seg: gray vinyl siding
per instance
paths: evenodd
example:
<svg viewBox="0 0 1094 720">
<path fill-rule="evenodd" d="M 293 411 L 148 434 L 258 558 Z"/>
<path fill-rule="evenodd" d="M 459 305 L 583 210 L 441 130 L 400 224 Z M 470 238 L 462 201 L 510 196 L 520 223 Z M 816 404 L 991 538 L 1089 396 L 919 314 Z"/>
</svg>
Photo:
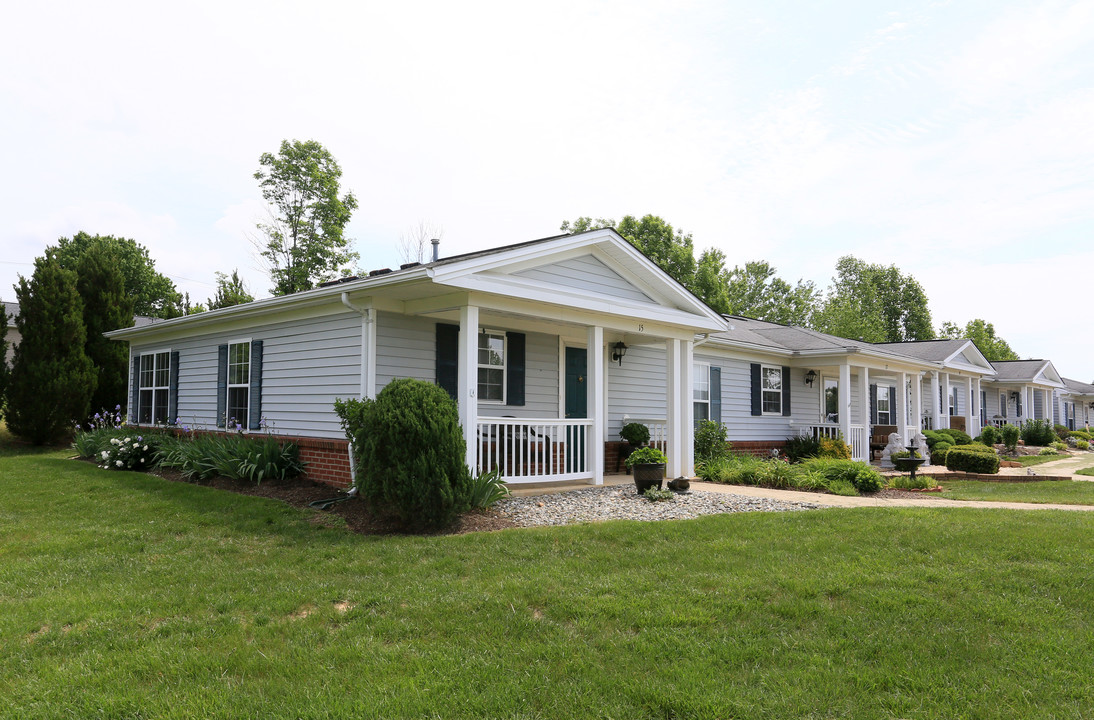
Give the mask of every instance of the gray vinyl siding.
<svg viewBox="0 0 1094 720">
<path fill-rule="evenodd" d="M 358 397 L 360 388 L 361 319 L 358 314 L 346 312 L 319 318 L 261 325 L 245 330 L 215 333 L 164 343 L 133 345 L 133 354 L 168 349 L 179 352 L 179 399 L 178 414 L 181 424 L 200 429 L 215 429 L 217 400 L 217 349 L 219 345 L 242 340 L 263 340 L 262 413 L 277 434 L 322 437 L 345 437 L 333 408 L 334 399 Z"/>
<path fill-rule="evenodd" d="M 436 381 L 436 322 L 432 319 L 382 312 L 378 316 L 376 370 L 377 393 L 396 378 L 410 378 L 431 382 Z M 559 418 L 558 403 L 558 336 L 539 333 L 526 333 L 525 392 L 525 406 L 502 405 L 491 403 L 479 403 L 479 414 L 486 416 L 513 416 L 523 418 Z M 507 330 L 504 326 L 490 325 L 490 329 Z"/>
<path fill-rule="evenodd" d="M 772 415 L 751 416 L 751 381 L 749 361 L 711 356 L 703 356 L 702 361 L 721 367 L 722 421 L 726 428 L 729 441 L 781 441 L 791 434 L 790 424 L 797 411 L 795 403 L 798 398 L 791 383 L 791 402 L 792 416 Z M 781 365 L 777 362 L 764 364 Z"/>
<path fill-rule="evenodd" d="M 608 370 L 608 418 L 607 439 L 616 441 L 623 422 L 623 417 L 664 420 L 666 416 L 666 350 L 664 345 L 654 345 L 640 346 L 636 345 L 629 348 L 621 366 L 610 362 Z"/>
<path fill-rule="evenodd" d="M 613 297 L 647 303 L 655 302 L 648 296 L 592 255 L 585 255 L 576 258 L 515 273 L 515 275 L 559 286 L 588 291 L 592 290 Z"/>
</svg>

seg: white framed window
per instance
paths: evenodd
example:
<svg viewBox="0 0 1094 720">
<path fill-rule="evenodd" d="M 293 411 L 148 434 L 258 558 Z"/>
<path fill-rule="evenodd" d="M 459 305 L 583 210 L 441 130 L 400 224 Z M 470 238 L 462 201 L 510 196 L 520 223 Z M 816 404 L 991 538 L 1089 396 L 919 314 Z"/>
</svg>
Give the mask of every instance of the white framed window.
<svg viewBox="0 0 1094 720">
<path fill-rule="evenodd" d="M 839 413 L 838 382 L 837 378 L 825 377 L 822 380 L 822 406 L 824 414 L 823 421 L 830 423 L 839 423 Z"/>
<path fill-rule="evenodd" d="M 1019 392 L 1016 399 L 1016 417 L 1023 417 L 1023 393 Z"/>
<path fill-rule="evenodd" d="M 505 404 L 506 377 L 506 334 L 500 331 L 484 330 L 479 333 L 478 340 L 478 401 L 483 402 Z"/>
<path fill-rule="evenodd" d="M 693 414 L 695 423 L 705 420 L 710 420 L 710 365 L 706 363 L 695 363 L 693 370 Z"/>
<path fill-rule="evenodd" d="M 168 404 L 170 376 L 170 350 L 140 355 L 138 397 L 136 400 L 138 405 L 137 419 L 140 424 L 166 424 L 170 421 L 168 415 L 169 409 Z"/>
<path fill-rule="evenodd" d="M 892 425 L 892 420 L 890 390 L 888 386 L 876 386 L 877 425 Z"/>
<path fill-rule="evenodd" d="M 987 412 L 986 408 L 987 400 L 987 391 L 980 390 L 980 401 L 979 412 L 980 422 L 982 427 L 987 425 Z"/>
<path fill-rule="evenodd" d="M 763 414 L 782 414 L 782 401 L 783 380 L 781 367 L 761 366 L 761 406 Z"/>
<path fill-rule="evenodd" d="M 226 416 L 226 429 L 248 428 L 248 416 L 249 410 L 251 370 L 250 354 L 251 344 L 249 340 L 245 340 L 228 344 Z"/>
<path fill-rule="evenodd" d="M 1008 418 L 1008 405 L 1007 396 L 1006 392 L 999 392 L 999 407 L 1000 409 L 999 413 L 1003 419 Z"/>
<path fill-rule="evenodd" d="M 950 388 L 948 401 L 949 403 L 949 415 L 952 417 L 957 415 L 958 401 L 958 393 L 957 388 Z"/>
</svg>

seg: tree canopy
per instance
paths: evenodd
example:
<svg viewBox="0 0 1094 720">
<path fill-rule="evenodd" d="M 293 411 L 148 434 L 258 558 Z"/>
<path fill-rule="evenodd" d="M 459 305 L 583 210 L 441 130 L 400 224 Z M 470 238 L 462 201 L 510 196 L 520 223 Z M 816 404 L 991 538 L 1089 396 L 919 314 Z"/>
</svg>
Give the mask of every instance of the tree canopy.
<svg viewBox="0 0 1094 720">
<path fill-rule="evenodd" d="M 94 249 L 98 249 L 107 254 L 108 262 L 119 270 L 123 279 L 125 294 L 132 299 L 132 314 L 166 319 L 183 315 L 181 305 L 182 297 L 171 280 L 157 271 L 147 249 L 132 239 L 110 236 L 91 235 L 80 231 L 71 238 L 60 238 L 57 245 L 48 247 L 44 255 L 54 257 L 63 269 L 77 270 L 83 256 Z"/>
<path fill-rule="evenodd" d="M 216 272 L 216 280 L 217 288 L 215 296 L 208 299 L 206 304 L 209 310 L 214 310 L 254 301 L 254 297 L 250 294 L 243 280 L 239 277 L 238 270 L 234 269 L 230 276 L 222 272 Z"/>
<path fill-rule="evenodd" d="M 86 333 L 85 352 L 97 370 L 97 383 L 90 399 L 90 411 L 97 411 L 103 409 L 112 410 L 118 405 L 126 405 L 127 389 L 126 383 L 129 352 L 126 344 L 112 341 L 104 337 L 102 333 L 131 325 L 133 318 L 133 298 L 126 293 L 122 272 L 113 262 L 115 255 L 107 245 L 93 243 L 82 256 L 76 269 L 77 282 L 76 287 L 82 303 L 82 318 Z"/>
<path fill-rule="evenodd" d="M 4 304 L 0 301 L 0 417 L 3 417 L 9 371 L 7 360 L 7 350 L 8 342 L 6 337 L 8 325 L 8 318 Z"/>
<path fill-rule="evenodd" d="M 982 319 L 977 318 L 969 321 L 963 329 L 951 321 L 944 322 L 939 332 L 940 338 L 955 339 L 965 338 L 973 340 L 977 347 L 989 361 L 1003 361 L 1020 359 L 1018 355 L 1005 340 L 997 335 L 994 326 Z"/>
<path fill-rule="evenodd" d="M 260 168 L 254 175 L 270 208 L 271 222 L 256 225 L 266 241 L 260 255 L 267 261 L 274 286 L 270 291 L 276 296 L 310 289 L 322 282 L 346 273 L 359 257 L 342 233 L 358 203 L 351 191 L 339 197 L 342 170 L 329 151 L 316 141 L 283 140 L 278 155 L 264 153 L 260 158 Z"/>
<path fill-rule="evenodd" d="M 776 276 L 776 268 L 764 261 L 751 261 L 726 273 L 725 282 L 730 314 L 765 320 L 790 325 L 809 326 L 819 294 L 812 282 L 800 280 L 793 287 L 786 281 Z"/>
<path fill-rule="evenodd" d="M 813 328 L 829 334 L 871 342 L 900 342 L 912 340 L 927 340 L 935 337 L 925 293 L 921 285 L 910 275 L 905 275 L 894 265 L 885 266 L 867 263 L 849 255 L 840 258 L 836 267 L 837 274 L 825 297 L 813 317 Z"/>
</svg>

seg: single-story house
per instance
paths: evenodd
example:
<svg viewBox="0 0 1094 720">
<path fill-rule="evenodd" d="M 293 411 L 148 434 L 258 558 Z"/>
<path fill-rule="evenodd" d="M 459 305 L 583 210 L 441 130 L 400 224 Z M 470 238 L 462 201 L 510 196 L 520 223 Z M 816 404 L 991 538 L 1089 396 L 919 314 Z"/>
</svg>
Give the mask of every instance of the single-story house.
<svg viewBox="0 0 1094 720">
<path fill-rule="evenodd" d="M 664 422 L 659 434 L 668 454 L 670 476 L 692 475 L 692 369 L 695 338 L 726 329 L 726 322 L 613 230 L 606 229 L 542 239 L 349 278 L 309 291 L 107 333 L 112 339 L 129 342 L 131 357 L 130 421 L 140 424 L 169 423 L 261 433 L 268 426 L 276 434 L 297 438 L 313 476 L 342 483 L 349 479 L 345 436 L 332 406 L 336 398 L 372 397 L 393 379 L 409 377 L 438 383 L 455 397 L 467 445 L 467 463 L 475 472 L 500 466 L 510 482 L 535 482 L 583 478 L 599 484 L 604 476 L 606 439 L 617 437 L 625 416 L 656 414 Z M 641 388 L 626 380 L 626 372 L 651 359 L 659 367 Z"/>
<path fill-rule="evenodd" d="M 1055 407 L 1057 422 L 1064 425 L 1071 430 L 1076 430 L 1082 427 L 1088 427 L 1094 415 L 1094 385 L 1069 378 L 1061 377 L 1065 389 L 1057 394 Z"/>
<path fill-rule="evenodd" d="M 986 409 L 988 421 L 996 425 L 1013 424 L 1018 425 L 1032 419 L 1045 420 L 1055 424 L 1056 416 L 1054 410 L 1056 394 L 1067 390 L 1063 380 L 1049 360 L 1017 360 L 1013 361 L 995 361 L 991 364 L 996 370 L 996 375 L 986 396 Z"/>
</svg>

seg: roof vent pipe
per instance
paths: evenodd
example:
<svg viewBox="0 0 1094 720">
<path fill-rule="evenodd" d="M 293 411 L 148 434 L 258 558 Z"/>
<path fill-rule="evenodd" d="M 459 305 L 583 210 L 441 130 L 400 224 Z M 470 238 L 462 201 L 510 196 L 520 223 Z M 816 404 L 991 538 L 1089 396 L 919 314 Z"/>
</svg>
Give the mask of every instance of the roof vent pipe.
<svg viewBox="0 0 1094 720">
<path fill-rule="evenodd" d="M 438 261 L 439 257 L 439 246 L 440 240 L 436 238 L 431 239 L 432 249 L 432 261 L 434 262 Z"/>
</svg>

